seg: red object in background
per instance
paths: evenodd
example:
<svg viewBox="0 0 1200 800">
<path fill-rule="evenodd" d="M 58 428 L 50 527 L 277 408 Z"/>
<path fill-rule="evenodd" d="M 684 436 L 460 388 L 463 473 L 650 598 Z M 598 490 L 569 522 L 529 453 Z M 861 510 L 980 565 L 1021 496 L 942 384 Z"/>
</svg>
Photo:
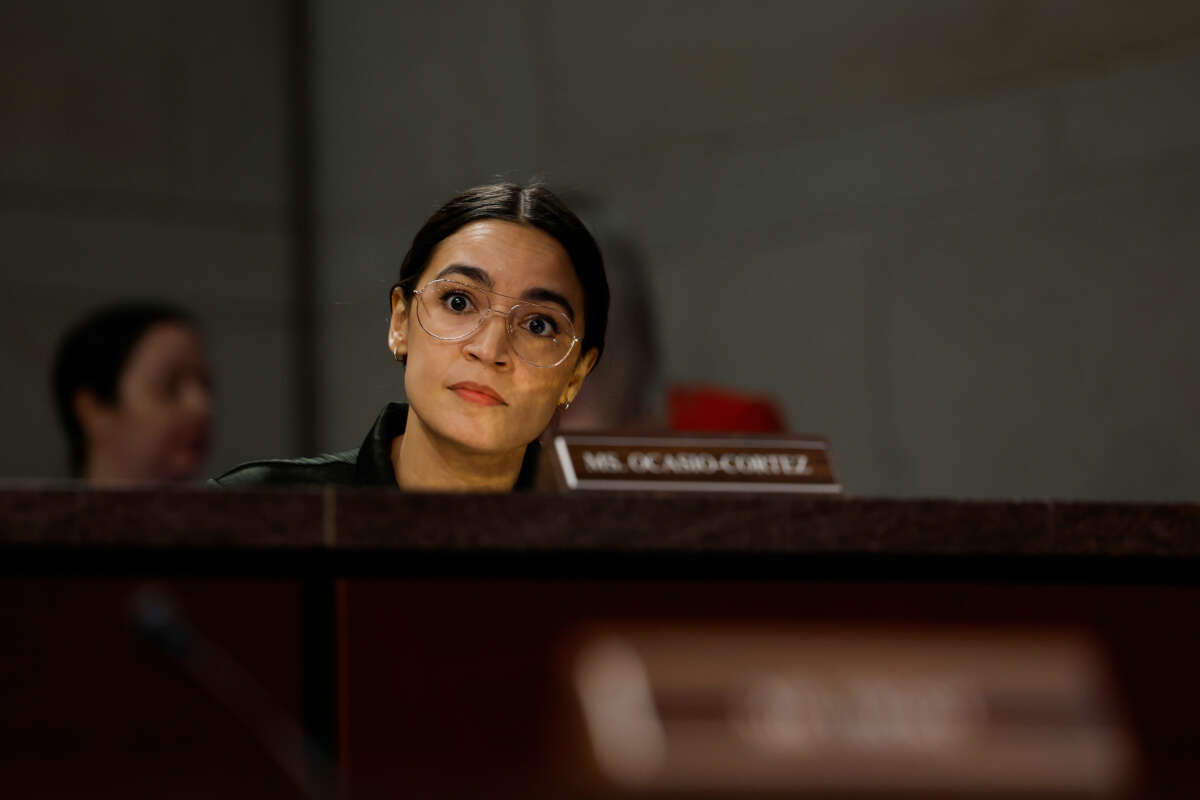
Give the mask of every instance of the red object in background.
<svg viewBox="0 0 1200 800">
<path fill-rule="evenodd" d="M 696 431 L 762 433 L 780 433 L 786 430 L 781 413 L 772 401 L 764 397 L 707 386 L 673 386 L 668 389 L 668 402 L 669 424 L 673 431 Z"/>
</svg>

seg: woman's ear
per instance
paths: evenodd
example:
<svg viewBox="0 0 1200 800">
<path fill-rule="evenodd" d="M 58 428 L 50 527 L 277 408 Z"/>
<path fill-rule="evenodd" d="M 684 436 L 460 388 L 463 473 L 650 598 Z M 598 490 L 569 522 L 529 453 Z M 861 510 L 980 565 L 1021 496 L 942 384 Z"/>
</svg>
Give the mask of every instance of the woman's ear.
<svg viewBox="0 0 1200 800">
<path fill-rule="evenodd" d="M 568 404 L 574 401 L 585 379 L 594 367 L 599 355 L 599 349 L 593 348 L 581 357 L 575 366 L 572 375 L 563 391 L 558 405 Z"/>
<path fill-rule="evenodd" d="M 401 287 L 393 287 L 391 294 L 391 313 L 388 334 L 388 347 L 396 361 L 404 361 L 407 357 L 407 338 L 408 310 Z"/>
<path fill-rule="evenodd" d="M 106 435 L 109 428 L 113 414 L 112 410 L 104 403 L 90 389 L 77 389 L 72 398 L 72 410 L 83 434 L 85 440 L 92 441 L 102 440 Z"/>
</svg>

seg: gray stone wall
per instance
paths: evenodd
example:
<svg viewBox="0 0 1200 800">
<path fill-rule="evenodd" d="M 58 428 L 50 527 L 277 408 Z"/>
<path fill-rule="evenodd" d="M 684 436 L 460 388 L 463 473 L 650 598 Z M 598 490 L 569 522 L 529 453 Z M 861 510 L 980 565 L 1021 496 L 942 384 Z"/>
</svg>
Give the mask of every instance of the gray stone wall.
<svg viewBox="0 0 1200 800">
<path fill-rule="evenodd" d="M 491 179 L 538 176 L 595 199 L 641 251 L 659 310 L 666 381 L 716 383 L 772 395 L 794 429 L 829 435 L 847 486 L 857 494 L 1195 499 L 1200 465 L 1198 330 L 1191 320 L 1200 295 L 1195 259 L 1200 229 L 1200 6 L 1178 3 L 951 2 L 566 2 L 403 4 L 312 0 L 311 17 L 315 161 L 317 448 L 354 447 L 382 403 L 402 396 L 401 375 L 385 348 L 388 289 L 416 226 L 452 191 Z M 0 229 L 6 242 L 0 358 L 11 447 L 0 458 L 0 476 L 52 474 L 61 456 L 38 446 L 56 438 L 45 388 L 49 349 L 64 324 L 97 301 L 134 294 L 167 297 L 196 308 L 208 327 L 219 384 L 220 436 L 213 469 L 253 456 L 291 454 L 298 448 L 287 285 L 290 275 L 286 14 L 283 4 L 161 4 L 124 0 L 115 7 L 80 3 L 6 11 L 0 39 L 6 71 L 0 144 Z"/>
<path fill-rule="evenodd" d="M 324 3 L 321 115 L 324 193 L 325 371 L 339 377 L 320 432 L 327 446 L 354 441 L 381 400 L 398 395 L 400 379 L 383 348 L 384 294 L 413 229 L 432 206 L 458 188 L 499 176 L 536 175 L 600 199 L 642 248 L 659 307 L 668 381 L 711 382 L 774 395 L 794 429 L 828 434 L 848 488 L 859 494 L 1194 499 L 1200 467 L 1200 427 L 1194 423 L 1200 380 L 1193 363 L 1200 336 L 1189 318 L 1200 297 L 1194 254 L 1200 239 L 1200 13 L 1183 3 L 876 3 L 644 3 L 532 2 L 500 13 L 485 3 L 454 10 L 380 10 L 367 3 Z"/>
<path fill-rule="evenodd" d="M 5 66 L 0 106 L 0 260 L 0 371 L 6 386 L 0 397 L 7 446 L 0 448 L 0 477 L 65 476 L 65 445 L 53 414 L 49 384 L 50 359 L 66 326 L 97 305 L 128 298 L 161 298 L 190 308 L 202 322 L 215 372 L 217 435 L 211 461 L 213 471 L 257 455 L 290 453 L 294 436 L 289 337 L 288 147 L 284 5 L 234 2 L 179 3 L 122 0 L 118 2 L 6 3 L 0 26 L 0 62 Z"/>
</svg>

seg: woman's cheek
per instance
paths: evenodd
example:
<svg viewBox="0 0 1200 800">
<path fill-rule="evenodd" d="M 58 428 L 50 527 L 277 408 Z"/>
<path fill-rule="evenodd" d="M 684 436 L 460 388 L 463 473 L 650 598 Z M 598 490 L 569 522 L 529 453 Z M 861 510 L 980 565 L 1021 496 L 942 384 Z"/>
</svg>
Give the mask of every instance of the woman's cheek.
<svg viewBox="0 0 1200 800">
<path fill-rule="evenodd" d="M 558 376 L 546 376 L 545 380 L 539 381 L 535 389 L 529 393 L 529 401 L 531 428 L 535 428 L 534 436 L 539 435 L 551 421 L 557 405 L 557 400 L 563 390 L 566 381 Z"/>
<path fill-rule="evenodd" d="M 404 378 L 404 388 L 406 398 L 410 404 L 417 405 L 426 404 L 432 393 L 429 388 L 429 381 L 423 369 L 419 366 L 420 362 L 415 363 L 411 357 L 408 365 L 405 369 Z"/>
<path fill-rule="evenodd" d="M 419 368 L 415 360 L 410 357 L 409 361 L 403 372 L 403 384 L 405 399 L 410 405 L 420 411 L 424 404 L 423 387 Z"/>
<path fill-rule="evenodd" d="M 544 394 L 539 393 L 529 399 L 524 416 L 523 432 L 531 441 L 539 435 L 549 423 L 554 413 L 554 406 L 548 403 Z"/>
</svg>

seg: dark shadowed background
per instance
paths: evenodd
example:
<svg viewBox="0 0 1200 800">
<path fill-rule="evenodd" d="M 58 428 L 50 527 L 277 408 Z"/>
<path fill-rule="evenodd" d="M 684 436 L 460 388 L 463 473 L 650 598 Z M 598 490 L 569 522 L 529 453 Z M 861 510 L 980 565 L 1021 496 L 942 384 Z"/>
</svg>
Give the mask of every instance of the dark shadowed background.
<svg viewBox="0 0 1200 800">
<path fill-rule="evenodd" d="M 385 346 L 388 289 L 416 226 L 455 190 L 485 181 L 543 176 L 555 187 L 588 195 L 641 251 L 658 308 L 666 381 L 716 383 L 776 397 L 792 429 L 829 435 L 845 483 L 853 494 L 1197 499 L 1200 473 L 1200 327 L 1193 321 L 1200 291 L 1200 4 L 1155 1 L 661 2 L 378 3 L 360 0 L 6 3 L 0 9 L 0 358 L 3 477 L 64 476 L 66 451 L 52 414 L 48 363 L 61 330 L 91 306 L 129 296 L 172 299 L 195 310 L 204 324 L 217 379 L 217 441 L 210 473 L 250 458 L 355 447 L 384 401 L 401 398 L 402 373 Z"/>
</svg>

